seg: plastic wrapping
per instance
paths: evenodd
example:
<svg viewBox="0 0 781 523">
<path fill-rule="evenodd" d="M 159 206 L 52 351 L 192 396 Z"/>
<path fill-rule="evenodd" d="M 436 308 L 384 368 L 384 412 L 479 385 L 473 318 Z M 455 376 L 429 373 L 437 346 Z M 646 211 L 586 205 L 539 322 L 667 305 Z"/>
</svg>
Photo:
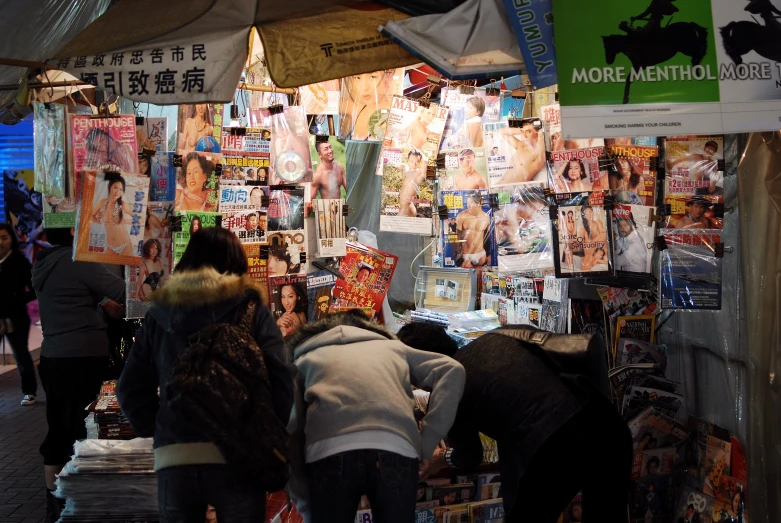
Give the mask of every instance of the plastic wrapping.
<svg viewBox="0 0 781 523">
<path fill-rule="evenodd" d="M 556 217 L 553 221 L 553 242 L 556 264 L 556 273 L 558 277 L 568 277 L 583 275 L 609 274 L 612 270 L 612 253 L 608 214 L 604 206 L 604 192 L 592 192 L 594 193 L 556 194 Z"/>
<path fill-rule="evenodd" d="M 501 187 L 497 192 L 499 207 L 494 216 L 498 266 L 498 271 L 527 271 L 554 268 L 553 244 L 551 232 L 550 207 L 542 186 L 534 184 L 518 184 Z"/>
<path fill-rule="evenodd" d="M 382 141 L 384 136 L 393 96 L 402 94 L 404 73 L 404 69 L 390 69 L 388 70 L 354 75 L 343 79 L 341 87 L 341 94 L 339 111 L 340 121 L 339 137 L 345 139 Z"/>
<path fill-rule="evenodd" d="M 614 263 L 616 272 L 620 274 L 650 274 L 652 270 L 652 260 L 654 244 L 654 234 L 655 224 L 653 220 L 654 208 L 637 205 L 630 205 L 614 204 L 611 213 L 611 226 L 613 237 Z"/>
<path fill-rule="evenodd" d="M 309 146 L 309 138 L 306 121 L 306 116 L 302 107 L 293 106 L 285 108 L 282 112 L 272 114 L 271 121 L 271 133 L 272 138 L 270 152 L 271 164 L 269 185 L 311 182 L 313 172 Z"/>
</svg>

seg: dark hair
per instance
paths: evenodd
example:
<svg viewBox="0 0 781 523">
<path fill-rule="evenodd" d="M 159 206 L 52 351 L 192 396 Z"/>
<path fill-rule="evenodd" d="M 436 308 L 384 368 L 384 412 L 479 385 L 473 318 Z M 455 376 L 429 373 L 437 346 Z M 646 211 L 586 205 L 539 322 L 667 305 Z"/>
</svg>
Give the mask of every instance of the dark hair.
<svg viewBox="0 0 781 523">
<path fill-rule="evenodd" d="M 278 259 L 283 261 L 288 265 L 288 273 L 291 266 L 292 258 L 287 249 L 287 245 L 271 245 L 268 247 L 269 253 L 269 258 L 272 256 Z"/>
<path fill-rule="evenodd" d="M 353 326 L 374 332 L 392 340 L 394 339 L 393 335 L 375 321 L 371 320 L 360 310 L 355 309 L 331 314 L 315 322 L 304 325 L 286 339 L 286 343 L 289 349 L 294 349 L 309 339 L 319 334 L 340 326 Z"/>
<path fill-rule="evenodd" d="M 149 258 L 152 245 L 155 245 L 157 248 L 157 257 L 152 261 L 156 261 L 162 255 L 162 250 L 160 242 L 156 239 L 150 239 L 145 241 L 143 245 L 142 250 L 143 258 Z"/>
<path fill-rule="evenodd" d="M 279 292 L 275 295 L 274 300 L 275 304 L 279 309 L 284 312 L 281 301 L 282 297 L 282 289 L 287 286 L 291 286 L 296 294 L 296 304 L 292 312 L 302 312 L 306 315 L 308 308 L 308 304 L 307 302 L 308 298 L 307 293 L 303 284 L 289 281 L 279 286 Z"/>
<path fill-rule="evenodd" d="M 418 322 L 414 322 L 403 326 L 398 332 L 397 336 L 401 342 L 415 349 L 445 355 L 451 357 L 455 355 L 458 350 L 458 345 L 456 341 L 451 338 L 442 326 L 426 323 Z"/>
<path fill-rule="evenodd" d="M 196 232 L 200 231 L 204 228 L 200 217 L 196 215 L 191 218 L 190 226 L 189 231 L 190 235 L 192 235 Z M 196 221 L 198 225 L 198 231 L 194 231 L 194 228 Z"/>
<path fill-rule="evenodd" d="M 259 191 L 263 194 L 263 189 L 260 187 L 256 186 L 251 189 L 249 195 L 251 200 L 253 194 L 256 190 Z"/>
<path fill-rule="evenodd" d="M 585 210 L 587 209 L 591 209 L 593 213 L 593 208 L 589 205 L 583 205 L 581 209 L 581 215 L 582 223 L 586 232 L 587 236 L 591 237 L 590 236 L 591 232 L 590 229 L 590 225 L 585 217 Z"/>
<path fill-rule="evenodd" d="M 176 271 L 193 271 L 203 267 L 211 267 L 221 273 L 240 275 L 246 274 L 248 270 L 247 258 L 241 243 L 234 233 L 221 227 L 203 228 L 191 236 L 185 252 L 176 267 Z"/>
<path fill-rule="evenodd" d="M 202 155 L 196 152 L 190 152 L 185 158 L 182 164 L 180 184 L 185 185 L 187 167 L 192 160 L 197 160 L 207 180 L 215 170 L 215 164 L 207 159 L 205 155 Z M 202 186 L 201 190 L 203 190 Z"/>
<path fill-rule="evenodd" d="M 10 224 L 4 222 L 0 222 L 0 230 L 7 231 L 11 238 L 11 249 L 15 251 L 18 247 L 18 239 L 15 232 L 13 228 Z"/>
<path fill-rule="evenodd" d="M 126 189 L 126 183 L 123 177 L 119 175 L 115 174 L 106 173 L 104 176 L 104 180 L 108 183 L 108 192 L 110 197 L 110 192 L 111 188 L 114 184 L 118 182 L 122 184 L 123 194 Z M 122 196 L 117 200 L 118 210 L 118 217 L 121 223 L 123 217 L 123 205 Z"/>
<path fill-rule="evenodd" d="M 588 177 L 587 176 L 585 166 L 582 160 L 578 159 L 569 159 L 563 172 L 564 179 L 569 179 L 568 175 L 572 162 L 576 162 L 579 164 L 581 171 L 580 179 L 584 179 Z"/>
<path fill-rule="evenodd" d="M 601 247 L 597 247 L 594 251 L 595 255 L 598 251 L 602 251 L 603 254 L 605 259 L 607 258 L 607 255 L 605 249 Z"/>
<path fill-rule="evenodd" d="M 207 125 L 212 126 L 213 124 L 213 114 L 214 108 L 211 104 L 205 103 L 197 103 L 195 104 L 190 104 L 186 105 L 186 113 L 185 118 L 195 118 L 197 115 L 197 105 L 205 105 L 204 119 L 207 123 Z"/>
<path fill-rule="evenodd" d="M 315 144 L 315 148 L 317 153 L 321 152 L 320 151 L 320 146 L 322 145 L 329 144 L 330 146 L 330 142 L 326 141 L 316 141 Z"/>
<path fill-rule="evenodd" d="M 467 99 L 466 102 L 473 106 L 477 111 L 478 115 L 482 117 L 485 111 L 485 104 L 484 100 L 476 96 L 474 96 Z"/>
<path fill-rule="evenodd" d="M 651 464 L 655 463 L 658 468 L 661 464 L 660 459 L 656 456 L 651 456 L 646 463 L 646 471 L 649 472 Z"/>
<path fill-rule="evenodd" d="M 703 149 L 705 149 L 709 147 L 713 148 L 716 152 L 719 149 L 718 144 L 716 141 L 710 140 L 705 143 Z"/>
<path fill-rule="evenodd" d="M 410 156 L 416 156 L 421 159 L 422 159 L 422 153 L 416 150 L 410 150 L 408 154 L 408 160 Z"/>
<path fill-rule="evenodd" d="M 85 138 L 86 147 L 89 153 L 96 153 L 95 148 L 94 141 L 97 136 L 102 135 L 106 137 L 109 142 L 113 140 L 107 131 L 103 129 L 99 128 L 94 128 L 89 130 Z M 110 147 L 110 142 L 108 143 L 109 147 Z"/>
<path fill-rule="evenodd" d="M 629 182 L 630 186 L 634 187 L 640 184 L 641 178 L 641 174 L 637 171 L 636 167 L 628 158 L 624 157 L 617 157 L 614 162 L 615 169 L 609 171 L 608 175 L 614 177 L 621 179 L 624 177 L 621 173 L 620 164 L 622 161 L 626 161 L 628 163 L 630 170 L 630 177 Z"/>
<path fill-rule="evenodd" d="M 73 246 L 74 237 L 70 228 L 46 228 L 44 231 L 48 242 L 53 246 Z"/>
<path fill-rule="evenodd" d="M 471 149 L 464 149 L 460 151 L 459 156 L 459 161 L 467 156 L 475 156 L 475 152 Z"/>
<path fill-rule="evenodd" d="M 687 510 L 690 509 L 693 511 L 695 510 L 693 504 L 689 504 L 687 507 Z"/>
<path fill-rule="evenodd" d="M 480 191 L 473 191 L 469 194 L 468 198 L 474 201 L 479 205 L 482 205 L 482 195 L 478 192 Z"/>
</svg>

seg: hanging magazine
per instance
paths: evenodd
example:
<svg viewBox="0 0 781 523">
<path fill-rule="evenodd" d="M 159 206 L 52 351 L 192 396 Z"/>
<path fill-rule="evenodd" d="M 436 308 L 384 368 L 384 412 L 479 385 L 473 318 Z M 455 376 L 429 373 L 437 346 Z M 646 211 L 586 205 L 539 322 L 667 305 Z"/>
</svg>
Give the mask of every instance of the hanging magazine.
<svg viewBox="0 0 781 523">
<path fill-rule="evenodd" d="M 269 181 L 269 185 L 288 184 L 311 182 L 313 173 L 309 145 L 309 136 L 305 114 L 302 107 L 292 106 L 284 109 L 279 108 L 272 111 L 271 124 L 272 139 L 270 146 L 270 159 L 271 165 Z"/>
<path fill-rule="evenodd" d="M 663 224 L 664 228 L 679 229 L 723 229 L 724 206 L 720 202 L 721 196 L 701 196 L 679 197 L 670 196 L 665 198 L 665 207 L 669 206 L 669 211 Z"/>
<path fill-rule="evenodd" d="M 313 179 L 310 188 L 311 201 L 317 198 L 336 199 L 345 199 L 347 195 L 346 156 L 346 146 L 344 141 L 334 136 L 310 136 L 310 154 L 312 159 Z"/>
<path fill-rule="evenodd" d="M 163 152 L 168 152 L 168 119 L 165 117 L 136 117 L 136 139 L 139 155 L 146 151 Z"/>
<path fill-rule="evenodd" d="M 556 220 L 554 220 L 554 247 L 557 277 L 563 277 L 588 274 L 610 274 L 612 267 L 610 241 L 611 235 L 608 230 L 607 212 L 604 206 L 604 192 L 565 194 L 556 194 Z"/>
<path fill-rule="evenodd" d="M 179 174 L 179 167 L 176 166 L 174 159 L 175 153 L 169 152 L 159 152 L 150 158 L 151 165 L 150 172 L 151 181 L 149 195 L 149 201 L 174 201 L 176 194 L 177 178 Z"/>
<path fill-rule="evenodd" d="M 553 243 L 551 237 L 550 208 L 542 186 L 531 184 L 506 185 L 497 191 L 499 208 L 495 213 L 495 223 L 498 271 L 524 271 L 542 269 L 550 269 L 554 267 Z"/>
<path fill-rule="evenodd" d="M 198 152 L 218 154 L 221 152 L 220 145 L 221 132 L 223 124 L 223 104 L 216 104 L 200 103 L 196 104 L 187 104 L 179 105 L 178 124 L 178 135 L 176 152 L 184 157 L 193 152 Z"/>
<path fill-rule="evenodd" d="M 46 228 L 68 228 L 76 226 L 76 192 L 75 181 L 72 170 L 68 169 L 66 133 L 67 110 L 65 105 L 34 102 L 34 131 L 35 175 L 34 186 L 37 191 L 42 193 L 44 202 L 43 209 L 43 223 Z"/>
<path fill-rule="evenodd" d="M 299 92 L 301 99 L 301 103 L 307 115 L 335 115 L 339 114 L 341 83 L 341 79 L 335 79 L 299 87 Z"/>
<path fill-rule="evenodd" d="M 268 258 L 261 251 L 261 244 L 254 243 L 250 244 L 244 243 L 242 246 L 247 257 L 248 267 L 248 276 L 259 282 L 263 287 L 267 287 L 268 283 L 268 276 L 267 272 Z"/>
<path fill-rule="evenodd" d="M 635 205 L 614 204 L 612 211 L 612 218 L 611 222 L 613 238 L 614 264 L 617 273 L 642 274 L 650 274 L 652 269 L 652 259 L 654 244 L 654 227 L 655 223 L 652 219 L 654 208 Z"/>
<path fill-rule="evenodd" d="M 135 118 L 132 114 L 105 118 L 86 115 L 70 115 L 70 130 L 74 172 L 87 171 L 117 171 L 129 174 L 138 173 L 137 148 L 135 126 Z"/>
<path fill-rule="evenodd" d="M 222 217 L 221 226 L 234 233 L 242 243 L 267 243 L 267 236 L 268 224 L 267 209 L 263 205 L 264 198 L 268 196 L 268 187 L 228 185 L 220 188 L 220 213 Z"/>
<path fill-rule="evenodd" d="M 715 256 L 717 245 L 721 243 L 721 231 L 695 230 L 664 230 L 663 237 L 667 248 L 661 251 L 660 256 L 661 261 L 660 294 L 662 308 L 669 309 L 708 310 L 721 310 L 722 276 L 722 258 Z"/>
<path fill-rule="evenodd" d="M 307 275 L 293 275 L 291 276 L 275 276 L 269 278 L 270 309 L 273 317 L 283 336 L 287 336 L 295 332 L 302 326 L 307 323 L 308 302 L 307 287 Z"/>
<path fill-rule="evenodd" d="M 383 302 L 390 287 L 391 280 L 395 271 L 398 257 L 363 245 L 348 243 L 347 248 L 347 255 L 341 260 L 339 271 L 346 279 L 337 279 L 333 292 L 334 301 L 332 305 L 332 311 L 345 310 L 353 308 L 367 308 L 372 310 L 375 315 L 381 313 Z"/>
<path fill-rule="evenodd" d="M 221 159 L 220 154 L 212 153 L 190 152 L 182 160 L 182 166 L 178 171 L 175 204 L 176 210 L 181 211 L 212 212 L 217 210 L 219 201 L 218 192 L 218 176 L 216 172 L 216 167 Z"/>
<path fill-rule="evenodd" d="M 269 276 L 277 276 L 302 273 L 306 273 L 306 262 L 307 238 L 305 229 L 304 210 L 305 188 L 295 186 L 275 186 L 270 188 L 268 214 L 268 270 Z"/>
<path fill-rule="evenodd" d="M 174 261 L 174 271 L 176 265 L 180 260 L 186 249 L 192 234 L 193 234 L 202 228 L 219 227 L 221 219 L 220 214 L 215 212 L 181 211 L 177 210 L 176 215 L 180 218 L 181 224 L 181 230 L 173 233 L 173 237 L 174 247 L 173 251 Z"/>
<path fill-rule="evenodd" d="M 461 267 L 465 268 L 489 266 L 496 266 L 496 239 L 494 233 L 493 210 L 488 201 L 488 191 L 440 191 L 440 205 L 447 206 L 448 216 L 442 223 L 442 235 L 444 267 Z"/>
<path fill-rule="evenodd" d="M 313 202 L 315 209 L 315 220 L 316 230 L 317 252 L 317 257 L 341 257 L 346 254 L 347 230 L 346 226 L 344 209 L 346 205 L 346 200 L 340 199 L 318 199 Z"/>
<path fill-rule="evenodd" d="M 264 185 L 268 183 L 270 162 L 271 129 L 232 127 L 224 127 L 222 131 L 221 149 L 222 153 L 222 168 L 220 179 L 220 185 L 240 185 L 244 184 L 257 185 Z"/>
<path fill-rule="evenodd" d="M 488 168 L 489 184 L 492 189 L 498 186 L 502 185 L 533 181 L 548 184 L 548 176 L 544 130 L 543 122 L 538 118 L 528 118 L 521 120 L 513 120 L 485 125 L 485 147 Z"/>
<path fill-rule="evenodd" d="M 600 157 L 604 155 L 604 147 L 590 147 L 592 148 L 568 150 L 550 153 L 550 177 L 549 184 L 555 193 L 571 193 L 588 191 L 607 190 L 609 187 L 607 170 L 601 167 Z"/>
<path fill-rule="evenodd" d="M 585 148 L 600 147 L 604 145 L 604 140 L 600 138 L 568 139 L 563 139 L 562 128 L 561 111 L 559 102 L 554 104 L 543 105 L 539 108 L 540 116 L 545 123 L 545 128 L 548 140 L 547 141 L 548 150 L 552 152 Z"/>
<path fill-rule="evenodd" d="M 463 149 L 443 149 L 440 154 L 444 154 L 445 160 L 444 170 L 440 172 L 439 185 L 440 189 L 451 190 L 488 190 L 488 180 L 485 153 L 483 148 L 465 148 Z"/>
<path fill-rule="evenodd" d="M 149 299 L 152 292 L 163 286 L 170 275 L 173 262 L 173 254 L 170 224 L 173 208 L 173 202 L 149 202 L 144 238 L 141 263 L 136 267 L 128 267 L 125 272 L 126 282 L 126 318 L 143 318 L 151 305 Z"/>
<path fill-rule="evenodd" d="M 138 266 L 141 261 L 148 199 L 149 179 L 144 176 L 104 172 L 85 171 L 78 173 L 83 185 L 80 199 L 76 232 L 77 241 L 74 247 L 74 260 L 112 264 Z"/>
<path fill-rule="evenodd" d="M 482 148 L 484 144 L 483 129 L 484 118 L 486 114 L 485 90 L 481 90 L 467 89 L 463 90 L 459 88 L 444 88 L 441 95 L 442 105 L 448 108 L 449 112 L 441 144 L 442 149 Z"/>
<path fill-rule="evenodd" d="M 722 136 L 682 136 L 665 138 L 665 160 L 666 164 L 665 197 L 673 196 L 684 197 L 697 195 L 719 197 L 719 203 L 723 202 L 724 141 Z"/>
<path fill-rule="evenodd" d="M 339 110 L 340 124 L 339 137 L 343 139 L 380 141 L 384 138 L 393 97 L 401 95 L 403 91 L 404 69 L 391 69 L 350 76 L 343 79 L 341 87 L 341 93 Z"/>
</svg>

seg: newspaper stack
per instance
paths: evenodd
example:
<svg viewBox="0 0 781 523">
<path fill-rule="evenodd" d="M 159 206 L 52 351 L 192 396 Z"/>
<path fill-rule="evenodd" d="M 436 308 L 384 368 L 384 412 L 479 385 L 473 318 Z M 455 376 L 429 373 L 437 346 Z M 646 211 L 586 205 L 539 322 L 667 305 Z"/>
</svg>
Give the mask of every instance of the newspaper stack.
<svg viewBox="0 0 781 523">
<path fill-rule="evenodd" d="M 87 419 L 88 438 L 93 439 L 122 440 L 128 440 L 133 438 L 134 434 L 127 419 L 121 411 L 116 394 L 116 381 L 108 381 L 103 383 L 100 395 L 88 408 L 90 414 Z"/>
<path fill-rule="evenodd" d="M 153 469 L 154 460 L 151 439 L 137 439 L 127 441 L 83 440 L 74 444 L 74 456 L 58 476 L 56 496 L 67 501 L 60 521 L 64 523 L 77 523 L 119 521 L 158 521 L 156 476 Z"/>
</svg>

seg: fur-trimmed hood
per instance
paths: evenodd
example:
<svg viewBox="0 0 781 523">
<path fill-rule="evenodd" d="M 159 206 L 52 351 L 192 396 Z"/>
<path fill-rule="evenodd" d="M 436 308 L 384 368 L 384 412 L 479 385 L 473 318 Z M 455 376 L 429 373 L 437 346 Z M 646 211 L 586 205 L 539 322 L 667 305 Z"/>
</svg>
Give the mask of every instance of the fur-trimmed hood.
<svg viewBox="0 0 781 523">
<path fill-rule="evenodd" d="M 252 298 L 258 299 L 261 305 L 268 305 L 267 292 L 261 284 L 247 275 L 240 276 L 220 273 L 210 267 L 204 267 L 194 271 L 184 271 L 173 274 L 163 287 L 153 292 L 151 297 L 152 305 L 150 312 L 161 326 L 169 331 L 185 333 L 194 332 L 211 322 L 228 321 L 229 315 L 234 314 L 237 307 Z"/>
</svg>

